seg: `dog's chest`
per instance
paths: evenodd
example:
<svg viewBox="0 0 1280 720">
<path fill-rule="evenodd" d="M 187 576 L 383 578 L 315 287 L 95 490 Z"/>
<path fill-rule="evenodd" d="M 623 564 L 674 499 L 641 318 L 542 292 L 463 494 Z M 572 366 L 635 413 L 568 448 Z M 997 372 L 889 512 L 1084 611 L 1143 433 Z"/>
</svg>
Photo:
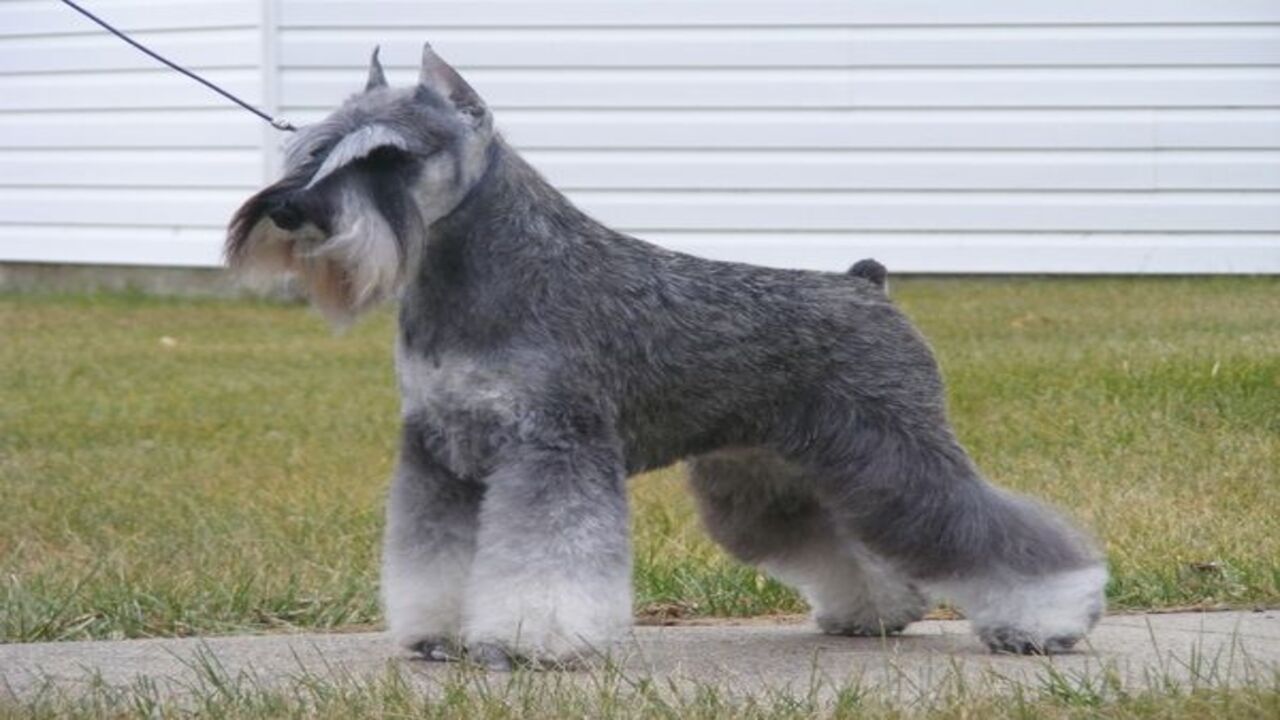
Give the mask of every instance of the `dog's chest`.
<svg viewBox="0 0 1280 720">
<path fill-rule="evenodd" d="M 504 446 L 516 439 L 526 406 L 514 377 L 500 369 L 485 366 L 468 357 L 446 355 L 436 358 L 423 358 L 405 354 L 398 347 L 396 357 L 397 375 L 401 393 L 402 413 L 407 427 L 420 435 L 423 443 L 439 462 L 461 477 L 479 478 L 491 470 L 492 462 Z"/>
</svg>

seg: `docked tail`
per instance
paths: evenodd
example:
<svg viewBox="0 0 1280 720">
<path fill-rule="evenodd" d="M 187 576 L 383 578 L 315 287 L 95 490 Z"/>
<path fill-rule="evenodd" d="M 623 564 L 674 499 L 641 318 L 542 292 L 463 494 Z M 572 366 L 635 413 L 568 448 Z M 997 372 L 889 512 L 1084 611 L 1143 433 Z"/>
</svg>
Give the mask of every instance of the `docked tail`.
<svg viewBox="0 0 1280 720">
<path fill-rule="evenodd" d="M 867 258 L 858 261 L 847 271 L 848 275 L 865 279 L 876 285 L 887 294 L 888 290 L 887 279 L 887 270 L 884 265 L 873 259 Z"/>
</svg>

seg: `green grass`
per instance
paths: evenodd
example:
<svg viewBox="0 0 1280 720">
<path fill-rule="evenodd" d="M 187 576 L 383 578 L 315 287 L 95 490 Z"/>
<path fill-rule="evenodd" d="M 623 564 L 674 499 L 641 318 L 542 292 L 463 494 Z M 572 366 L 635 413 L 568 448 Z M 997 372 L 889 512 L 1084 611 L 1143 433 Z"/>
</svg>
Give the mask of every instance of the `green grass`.
<svg viewBox="0 0 1280 720">
<path fill-rule="evenodd" d="M 1186 683 L 1175 683 L 1166 670 L 1156 669 L 1143 679 L 1128 678 L 1113 664 L 1069 675 L 1046 664 L 1030 679 L 1013 679 L 991 671 L 977 674 L 953 666 L 928 682 L 896 668 L 889 659 L 873 680 L 855 677 L 839 681 L 816 675 L 801 686 L 751 692 L 733 691 L 718 685 L 629 674 L 611 665 L 589 674 L 535 672 L 490 673 L 460 664 L 428 679 L 408 664 L 389 664 L 383 674 L 356 678 L 337 669 L 323 674 L 301 671 L 282 681 L 264 682 L 254 675 L 231 675 L 210 656 L 193 661 L 194 678 L 168 690 L 145 677 L 125 686 L 111 686 L 89 673 L 80 688 L 66 689 L 66 679 L 22 700 L 0 698 L 0 720 L 59 718 L 329 718 L 338 719 L 376 717 L 529 719 L 609 718 L 619 720 L 717 720 L 721 718 L 796 720 L 811 718 L 886 720 L 933 718 L 957 720 L 1154 720 L 1172 718 L 1271 720 L 1280 715 L 1280 674 L 1238 661 L 1232 683 L 1214 659 L 1191 664 Z"/>
<path fill-rule="evenodd" d="M 392 316 L 382 311 L 339 337 L 303 307 L 241 301 L 184 301 L 111 294 L 92 297 L 0 296 L 0 642 L 232 632 L 290 627 L 328 628 L 377 624 L 376 565 L 380 502 L 396 446 L 397 399 L 391 369 Z M 994 480 L 1061 505 L 1104 538 L 1115 577 L 1109 593 L 1116 608 L 1280 605 L 1280 298 L 1280 281 L 1272 279 L 904 280 L 894 282 L 894 296 L 930 337 L 945 368 L 955 426 L 979 463 Z M 740 615 L 799 612 L 804 607 L 790 591 L 725 558 L 699 531 L 677 469 L 638 479 L 634 484 L 637 605 L 645 614 Z"/>
</svg>

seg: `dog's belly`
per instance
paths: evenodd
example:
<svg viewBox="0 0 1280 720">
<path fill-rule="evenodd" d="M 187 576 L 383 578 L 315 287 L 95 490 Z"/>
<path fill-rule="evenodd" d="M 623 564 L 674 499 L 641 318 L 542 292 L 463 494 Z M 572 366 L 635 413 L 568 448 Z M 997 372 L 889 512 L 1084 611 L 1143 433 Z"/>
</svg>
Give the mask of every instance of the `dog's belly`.
<svg viewBox="0 0 1280 720">
<path fill-rule="evenodd" d="M 728 447 L 756 445 L 763 441 L 763 433 L 757 420 L 746 419 L 752 414 L 724 412 L 724 408 L 688 406 L 684 403 L 647 403 L 623 409 L 619 421 L 619 432 L 623 441 L 628 475 L 664 467 L 684 459 Z"/>
</svg>

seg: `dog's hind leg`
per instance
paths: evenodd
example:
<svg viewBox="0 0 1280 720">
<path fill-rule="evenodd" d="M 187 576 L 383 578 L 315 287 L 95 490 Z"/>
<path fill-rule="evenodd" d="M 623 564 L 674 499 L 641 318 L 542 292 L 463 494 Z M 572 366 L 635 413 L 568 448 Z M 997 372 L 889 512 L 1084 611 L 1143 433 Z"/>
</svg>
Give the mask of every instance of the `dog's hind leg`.
<svg viewBox="0 0 1280 720">
<path fill-rule="evenodd" d="M 875 553 L 908 572 L 930 594 L 957 602 L 981 639 L 994 651 L 1029 653 L 1055 652 L 1070 649 L 1098 621 L 1104 606 L 1105 567 L 1089 539 L 1058 515 L 1023 497 L 998 489 L 984 480 L 952 434 L 941 413 L 941 401 L 913 406 L 899 397 L 850 409 L 853 422 L 836 423 L 829 408 L 811 426 L 827 429 L 809 448 L 823 504 L 839 527 L 856 536 Z"/>
<path fill-rule="evenodd" d="M 927 608 L 925 598 L 902 573 L 876 558 L 855 539 L 841 536 L 818 502 L 811 484 L 798 468 L 763 448 L 712 452 L 689 461 L 690 482 L 704 523 L 710 535 L 738 559 L 755 565 L 779 580 L 799 590 L 811 607 L 816 624 L 827 634 L 878 636 L 897 632 L 921 617 Z"/>
<path fill-rule="evenodd" d="M 451 659 L 456 655 L 462 617 L 463 592 L 474 554 L 476 529 L 482 490 L 480 484 L 458 478 L 436 462 L 424 448 L 422 435 L 412 422 L 405 423 L 399 461 L 388 496 L 382 567 L 381 592 L 389 631 L 395 642 L 432 660 Z"/>
</svg>

